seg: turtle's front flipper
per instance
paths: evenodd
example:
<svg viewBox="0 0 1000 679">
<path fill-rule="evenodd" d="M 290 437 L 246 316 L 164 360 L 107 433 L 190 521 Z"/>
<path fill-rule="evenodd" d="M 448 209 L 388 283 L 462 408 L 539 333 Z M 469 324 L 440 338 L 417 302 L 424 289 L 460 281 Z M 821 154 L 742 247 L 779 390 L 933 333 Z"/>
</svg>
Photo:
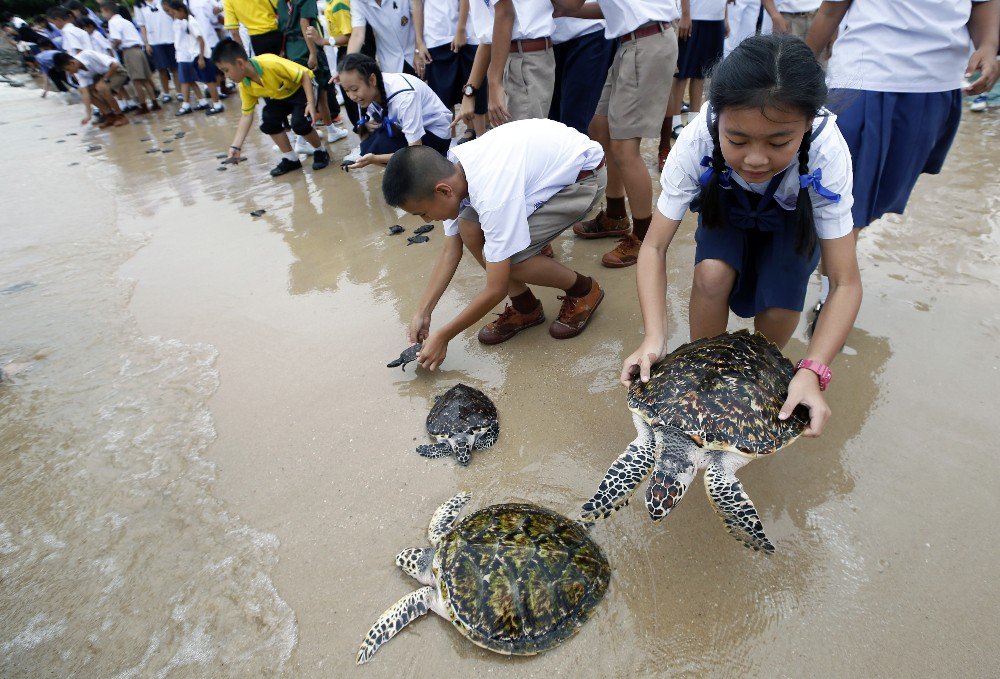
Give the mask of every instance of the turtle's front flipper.
<svg viewBox="0 0 1000 679">
<path fill-rule="evenodd" d="M 661 452 L 646 493 L 646 506 L 651 518 L 655 521 L 665 518 L 680 501 L 697 473 L 700 448 L 688 437 L 683 433 L 675 430 L 661 434 L 660 429 L 654 431 Z"/>
<path fill-rule="evenodd" d="M 439 443 L 420 445 L 416 448 L 416 452 L 422 456 L 429 458 L 438 458 L 450 455 L 454 452 L 451 444 L 447 441 L 443 441 Z"/>
<path fill-rule="evenodd" d="M 449 532 L 462 509 L 471 499 L 471 495 L 465 491 L 456 495 L 439 507 L 433 514 L 428 531 L 428 536 L 433 546 L 437 547 L 444 536 Z"/>
<path fill-rule="evenodd" d="M 360 648 L 356 660 L 359 665 L 368 661 L 380 646 L 397 634 L 404 627 L 415 619 L 436 608 L 440 608 L 437 601 L 438 595 L 434 587 L 426 586 L 407 595 L 382 614 L 369 631 Z"/>
<path fill-rule="evenodd" d="M 581 521 L 592 522 L 599 518 L 606 517 L 626 504 L 636 488 L 650 472 L 655 462 L 654 453 L 655 441 L 651 428 L 639 416 L 632 415 L 639 435 L 616 460 L 609 469 L 601 483 L 597 492 L 581 507 Z"/>
<path fill-rule="evenodd" d="M 754 505 L 745 492 L 740 481 L 735 475 L 735 471 L 746 463 L 743 459 L 731 453 L 714 456 L 705 473 L 705 484 L 710 501 L 731 534 L 752 549 L 773 553 L 775 549 L 766 536 Z"/>
</svg>

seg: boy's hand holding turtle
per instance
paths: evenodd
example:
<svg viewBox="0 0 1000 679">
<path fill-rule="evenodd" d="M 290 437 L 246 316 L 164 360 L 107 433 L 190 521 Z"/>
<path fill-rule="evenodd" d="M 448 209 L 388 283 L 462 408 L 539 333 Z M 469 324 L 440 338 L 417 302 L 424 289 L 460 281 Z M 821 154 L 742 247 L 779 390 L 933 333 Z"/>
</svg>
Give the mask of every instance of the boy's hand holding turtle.
<svg viewBox="0 0 1000 679">
<path fill-rule="evenodd" d="M 423 341 L 421 350 L 417 353 L 417 360 L 419 365 L 427 369 L 432 371 L 438 368 L 445 358 L 447 353 L 448 339 L 439 333 L 435 333 L 427 336 Z"/>
<path fill-rule="evenodd" d="M 430 332 L 431 315 L 429 313 L 417 312 L 411 321 L 407 331 L 407 339 L 411 345 L 423 342 L 429 336 Z"/>
<path fill-rule="evenodd" d="M 642 343 L 639 348 L 624 360 L 620 377 L 621 383 L 629 388 L 635 379 L 639 379 L 643 382 L 648 382 L 652 365 L 658 362 L 667 354 L 666 341 L 663 337 L 647 337 Z"/>
<path fill-rule="evenodd" d="M 802 436 L 814 438 L 819 436 L 831 414 L 831 410 L 822 395 L 817 375 L 809 370 L 798 369 L 789 384 L 788 396 L 779 413 L 779 419 L 784 420 L 788 419 L 797 406 L 802 405 L 809 409 L 810 426 L 802 432 Z"/>
</svg>

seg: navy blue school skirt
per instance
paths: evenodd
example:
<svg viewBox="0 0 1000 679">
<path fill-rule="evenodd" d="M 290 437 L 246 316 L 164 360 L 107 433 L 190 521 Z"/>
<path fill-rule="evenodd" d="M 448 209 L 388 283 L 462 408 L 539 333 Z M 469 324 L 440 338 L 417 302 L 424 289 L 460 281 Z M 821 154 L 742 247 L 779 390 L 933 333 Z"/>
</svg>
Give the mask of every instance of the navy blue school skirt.
<svg viewBox="0 0 1000 679">
<path fill-rule="evenodd" d="M 694 20 L 689 38 L 678 43 L 678 53 L 677 72 L 674 77 L 680 79 L 705 79 L 709 68 L 722 58 L 725 38 L 725 21 L 712 21 Z"/>
<path fill-rule="evenodd" d="M 218 72 L 211 59 L 205 58 L 205 69 L 199 69 L 197 65 L 197 60 L 178 63 L 178 79 L 180 83 L 191 83 L 195 82 L 206 83 L 213 83 L 216 81 Z"/>
<path fill-rule="evenodd" d="M 828 106 L 838 115 L 837 124 L 849 147 L 853 163 L 854 180 L 852 217 L 856 228 L 864 227 L 887 213 L 902 214 L 920 173 L 939 174 L 958 128 L 962 109 L 961 90 L 931 93 L 892 93 L 861 90 L 835 89 L 830 92 Z"/>
<path fill-rule="evenodd" d="M 383 154 L 391 154 L 408 145 L 404 134 L 396 127 L 391 136 L 383 126 L 368 135 L 361 143 L 360 148 L 362 155 L 370 153 L 378 155 Z M 432 148 L 442 155 L 446 156 L 452 140 L 438 137 L 430 132 L 426 132 L 420 140 L 423 144 Z"/>
</svg>

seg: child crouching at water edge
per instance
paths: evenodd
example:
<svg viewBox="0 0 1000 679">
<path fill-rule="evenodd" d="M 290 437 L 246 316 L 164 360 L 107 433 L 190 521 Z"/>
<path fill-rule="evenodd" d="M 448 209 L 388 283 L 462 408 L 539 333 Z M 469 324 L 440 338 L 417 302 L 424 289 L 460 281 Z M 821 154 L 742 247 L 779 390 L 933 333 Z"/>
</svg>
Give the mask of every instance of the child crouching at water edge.
<svg viewBox="0 0 1000 679">
<path fill-rule="evenodd" d="M 479 329 L 479 342 L 490 345 L 506 342 L 520 332 L 545 321 L 542 305 L 527 285 L 531 284 L 563 290 L 561 310 L 548 331 L 555 339 L 567 339 L 582 333 L 605 294 L 596 281 L 569 269 L 543 254 L 553 239 L 592 210 L 603 195 L 607 178 L 601 146 L 576 130 L 548 119 L 533 119 L 508 123 L 477 139 L 451 149 L 447 158 L 428 147 L 411 146 L 394 153 L 386 169 L 382 186 L 387 203 L 428 220 L 447 220 L 442 248 L 407 334 L 411 342 L 423 342 L 417 361 L 432 371 L 444 361 L 449 341 L 487 315 L 492 308 L 508 296 L 510 302 L 496 320 Z M 487 273 L 484 288 L 454 319 L 431 330 L 431 314 L 452 280 L 463 254 L 464 245 Z"/>
<path fill-rule="evenodd" d="M 666 252 L 688 207 L 699 213 L 695 267 L 689 308 L 690 338 L 711 337 L 726 331 L 729 310 L 744 318 L 753 317 L 755 328 L 783 348 L 798 324 L 809 279 L 821 252 L 831 280 L 831 293 L 822 318 L 788 388 L 788 398 L 781 411 L 784 420 L 799 403 L 809 408 L 811 423 L 804 435 L 819 436 L 830 411 L 821 393 L 830 381 L 829 365 L 844 344 L 860 307 L 862 291 L 852 231 L 852 171 L 849 151 L 832 114 L 823 108 L 827 94 L 823 69 L 803 41 L 789 35 L 775 34 L 748 38 L 713 71 L 708 103 L 680 135 L 661 175 L 662 190 L 649 232 L 638 257 L 637 282 L 645 332 L 644 342 L 623 362 L 621 378 L 626 385 L 635 379 L 649 380 L 650 366 L 667 354 L 665 326 Z"/>
<path fill-rule="evenodd" d="M 206 110 L 206 115 L 215 115 L 225 110 L 220 101 L 216 82 L 218 75 L 215 65 L 205 59 L 206 42 L 198 21 L 191 16 L 184 0 L 164 0 L 165 10 L 174 20 L 174 37 L 175 57 L 178 64 L 178 78 L 181 87 L 182 105 L 174 115 L 179 116 L 190 114 L 194 110 Z M 203 83 L 208 90 L 212 105 L 204 97 L 200 98 L 196 106 L 190 104 L 192 83 Z"/>
</svg>

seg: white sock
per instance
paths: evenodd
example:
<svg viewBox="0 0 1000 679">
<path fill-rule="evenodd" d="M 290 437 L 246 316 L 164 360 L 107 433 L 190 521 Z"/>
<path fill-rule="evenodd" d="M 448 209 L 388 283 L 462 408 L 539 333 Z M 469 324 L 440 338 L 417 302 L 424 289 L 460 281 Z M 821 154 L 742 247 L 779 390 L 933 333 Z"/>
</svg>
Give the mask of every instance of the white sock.
<svg viewBox="0 0 1000 679">
<path fill-rule="evenodd" d="M 678 127 L 676 126 L 682 125 L 682 116 L 680 115 L 675 115 L 672 119 L 672 126 L 671 124 L 672 129 Z"/>
<path fill-rule="evenodd" d="M 827 300 L 829 294 L 830 288 L 829 278 L 825 275 L 821 275 L 821 286 L 820 297 L 819 301 L 824 304 Z"/>
<path fill-rule="evenodd" d="M 138 106 L 137 102 L 135 100 L 131 99 L 129 99 L 127 103 L 128 103 L 129 106 Z"/>
<path fill-rule="evenodd" d="M 203 97 L 199 99 L 199 105 L 202 106 L 208 105 L 208 99 L 207 99 Z"/>
<path fill-rule="evenodd" d="M 293 151 L 289 151 L 291 152 L 284 153 L 282 154 L 283 158 L 287 159 L 291 161 L 298 161 L 298 157 L 296 153 Z"/>
</svg>

